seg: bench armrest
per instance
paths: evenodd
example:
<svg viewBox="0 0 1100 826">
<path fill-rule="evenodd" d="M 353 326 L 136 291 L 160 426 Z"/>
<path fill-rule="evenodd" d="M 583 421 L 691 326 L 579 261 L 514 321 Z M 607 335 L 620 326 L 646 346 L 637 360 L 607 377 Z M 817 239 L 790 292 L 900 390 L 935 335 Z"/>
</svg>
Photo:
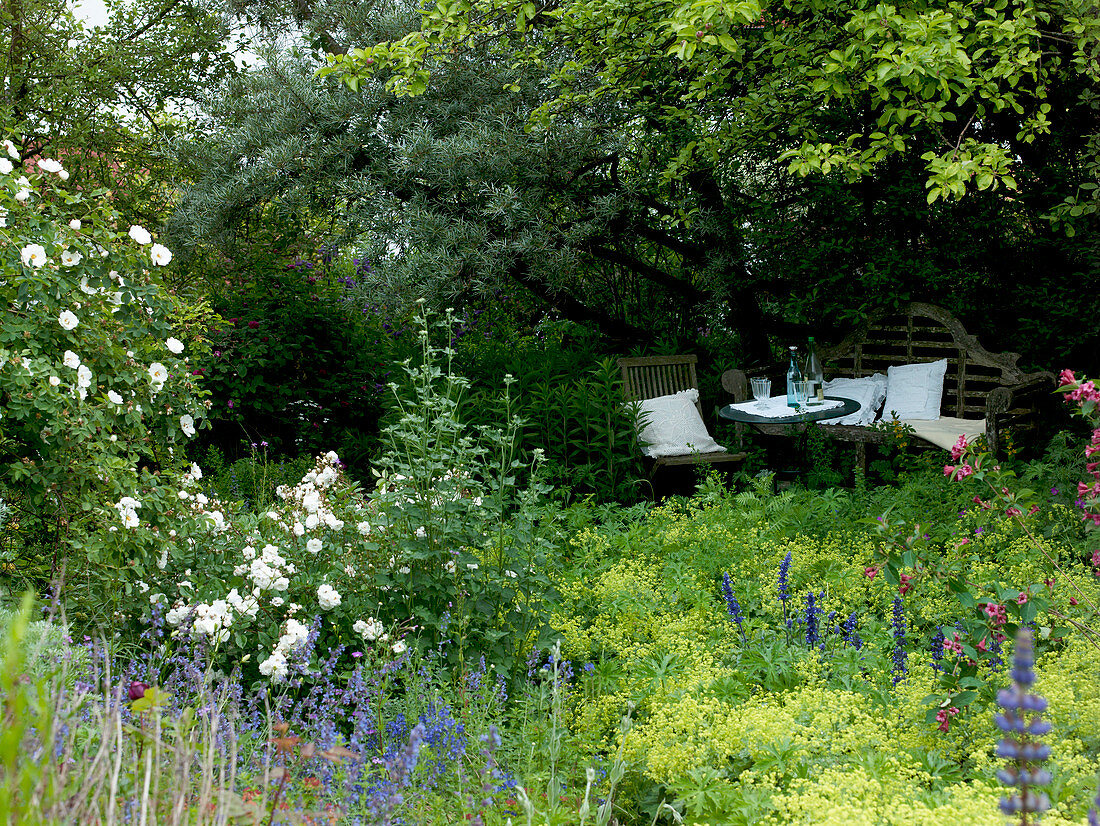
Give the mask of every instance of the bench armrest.
<svg viewBox="0 0 1100 826">
<path fill-rule="evenodd" d="M 725 371 L 721 377 L 721 384 L 723 389 L 733 395 L 733 403 L 739 403 L 749 400 L 749 384 L 747 374 L 745 371 L 736 368 Z"/>
<path fill-rule="evenodd" d="M 1005 419 L 1010 416 L 1019 417 L 1034 413 L 1037 400 L 1052 391 L 1056 385 L 1054 373 L 1040 372 L 1031 374 L 1022 383 L 994 388 L 988 395 L 985 413 L 987 439 L 993 454 L 997 455 L 1000 445 L 1001 430 Z"/>
</svg>

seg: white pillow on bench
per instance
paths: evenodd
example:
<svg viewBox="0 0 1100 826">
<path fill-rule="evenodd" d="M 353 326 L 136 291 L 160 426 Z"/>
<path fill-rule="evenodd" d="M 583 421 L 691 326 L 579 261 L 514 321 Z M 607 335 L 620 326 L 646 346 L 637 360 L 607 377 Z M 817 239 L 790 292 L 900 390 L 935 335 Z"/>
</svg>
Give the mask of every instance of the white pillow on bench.
<svg viewBox="0 0 1100 826">
<path fill-rule="evenodd" d="M 697 389 L 690 389 L 674 394 L 635 402 L 648 421 L 639 434 L 643 453 L 652 458 L 688 455 L 695 453 L 725 452 L 726 448 L 717 444 L 709 433 L 695 404 L 699 397 Z"/>
<path fill-rule="evenodd" d="M 947 363 L 945 358 L 937 361 L 889 367 L 887 373 L 887 393 L 882 415 L 882 421 L 905 420 L 939 420 Z"/>
<path fill-rule="evenodd" d="M 839 419 L 823 421 L 822 425 L 858 425 L 867 426 L 874 422 L 881 405 L 886 396 L 887 376 L 878 372 L 871 377 L 855 378 L 837 378 L 824 383 L 824 394 L 852 399 L 860 403 L 860 409 Z"/>
</svg>

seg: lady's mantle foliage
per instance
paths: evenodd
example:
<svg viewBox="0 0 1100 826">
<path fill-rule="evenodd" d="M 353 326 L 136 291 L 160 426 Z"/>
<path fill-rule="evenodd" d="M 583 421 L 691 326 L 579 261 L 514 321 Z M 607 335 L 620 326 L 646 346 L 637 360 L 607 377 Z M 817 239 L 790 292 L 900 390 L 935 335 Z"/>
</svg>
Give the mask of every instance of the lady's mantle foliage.
<svg viewBox="0 0 1100 826">
<path fill-rule="evenodd" d="M 142 521 L 155 532 L 174 506 L 167 471 L 182 464 L 182 447 L 201 421 L 205 409 L 187 367 L 186 345 L 173 335 L 170 322 L 174 308 L 151 271 L 170 262 L 172 254 L 141 227 L 132 227 L 128 234 L 116 231 L 118 217 L 106 203 L 104 192 L 67 192 L 61 185 L 68 176 L 60 162 L 39 158 L 29 173 L 9 140 L 0 172 L 0 402 L 4 443 L 0 463 L 0 481 L 25 491 L 26 505 L 47 523 L 57 547 L 79 548 L 97 560 L 113 545 L 109 533 L 91 529 L 104 520 L 118 528 L 134 528 Z M 133 504 L 110 510 L 126 496 Z"/>
</svg>

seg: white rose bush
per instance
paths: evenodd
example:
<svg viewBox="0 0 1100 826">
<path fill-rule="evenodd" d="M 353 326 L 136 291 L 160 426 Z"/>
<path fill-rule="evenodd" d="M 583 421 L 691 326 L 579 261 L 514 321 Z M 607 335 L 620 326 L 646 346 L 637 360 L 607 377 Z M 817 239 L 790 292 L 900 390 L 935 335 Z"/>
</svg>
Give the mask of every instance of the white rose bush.
<svg viewBox="0 0 1100 826">
<path fill-rule="evenodd" d="M 187 365 L 187 346 L 172 328 L 173 303 L 157 279 L 157 269 L 172 257 L 143 227 L 122 228 L 102 192 L 70 192 L 63 185 L 68 176 L 61 162 L 38 158 L 31 172 L 10 149 L 0 177 L 0 481 L 23 494 L 17 505 L 35 527 L 37 558 L 26 561 L 32 571 L 46 549 L 51 570 L 39 570 L 44 578 L 67 563 L 68 577 L 98 575 L 116 582 L 147 575 L 160 554 L 161 526 L 177 506 L 173 482 L 187 442 L 201 423 L 206 408 Z"/>
<path fill-rule="evenodd" d="M 389 617 L 389 632 L 377 616 L 387 579 L 379 574 L 394 566 L 385 541 L 384 519 L 345 475 L 335 452 L 323 455 L 297 485 L 278 488 L 278 500 L 266 513 L 234 512 L 232 506 L 209 497 L 196 489 L 202 470 L 195 466 L 184 476 L 177 497 L 182 503 L 166 541 L 167 554 L 157 580 L 168 604 L 165 618 L 174 635 L 197 638 L 210 646 L 217 661 L 227 667 L 252 662 L 261 678 L 279 684 L 292 674 L 309 675 L 316 651 L 327 652 L 341 646 L 395 659 L 394 642 L 414 628 L 399 617 Z"/>
<path fill-rule="evenodd" d="M 179 490 L 179 519 L 168 538 L 159 588 L 169 602 L 166 619 L 174 635 L 195 637 L 211 646 L 216 660 L 225 668 L 242 667 L 260 681 L 277 684 L 318 673 L 318 655 L 336 651 L 380 664 L 406 656 L 413 649 L 438 652 L 445 661 L 462 668 L 473 653 L 507 669 L 543 643 L 550 586 L 544 566 L 552 528 L 537 517 L 545 488 L 538 480 L 538 468 L 524 467 L 513 454 L 519 422 L 508 418 L 507 393 L 501 411 L 507 426 L 482 433 L 480 442 L 466 435 L 456 415 L 464 380 L 435 366 L 443 352 L 431 347 L 424 336 L 424 364 L 406 367 L 412 388 L 404 395 L 394 387 L 395 413 L 385 431 L 385 453 L 376 487 L 365 494 L 347 478 L 335 452 L 320 455 L 298 484 L 276 488 L 277 501 L 265 512 L 255 514 L 206 496 L 195 487 L 202 471 L 192 467 Z"/>
</svg>

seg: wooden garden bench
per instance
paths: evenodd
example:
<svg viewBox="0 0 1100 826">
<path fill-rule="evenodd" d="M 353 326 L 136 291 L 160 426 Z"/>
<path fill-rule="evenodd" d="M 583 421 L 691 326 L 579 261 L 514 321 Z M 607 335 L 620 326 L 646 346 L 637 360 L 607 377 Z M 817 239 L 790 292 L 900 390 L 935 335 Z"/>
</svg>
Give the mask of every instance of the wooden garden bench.
<svg viewBox="0 0 1100 826">
<path fill-rule="evenodd" d="M 698 388 L 696 369 L 697 359 L 695 355 L 620 358 L 617 362 L 622 371 L 624 395 L 627 402 L 656 398 Z M 746 453 L 726 450 L 706 453 L 693 453 L 679 456 L 647 457 L 649 461 L 654 463 L 652 474 L 661 467 L 706 464 L 718 464 L 738 462 L 745 458 Z M 695 405 L 702 418 L 706 421 L 701 400 L 696 400 Z"/>
<path fill-rule="evenodd" d="M 1034 426 L 1036 407 L 1040 397 L 1054 389 L 1054 375 L 1047 371 L 1026 373 L 1017 366 L 1019 353 L 990 353 L 968 334 L 959 320 L 945 309 L 930 304 L 914 302 L 900 312 L 883 312 L 875 315 L 836 345 L 818 348 L 827 379 L 843 377 L 859 378 L 886 372 L 889 366 L 948 359 L 941 406 L 941 416 L 984 421 L 985 436 L 995 455 L 1000 448 L 1006 426 L 1024 430 Z M 721 378 L 723 388 L 733 395 L 734 403 L 749 400 L 748 376 L 771 376 L 774 387 L 784 388 L 786 364 L 767 365 L 747 371 L 739 369 L 727 370 Z M 825 425 L 820 425 L 831 437 L 858 443 L 860 465 L 865 467 L 866 445 L 885 442 L 889 435 L 885 430 L 859 425 Z M 791 433 L 791 425 L 766 424 L 752 426 L 764 434 L 783 435 Z"/>
</svg>

